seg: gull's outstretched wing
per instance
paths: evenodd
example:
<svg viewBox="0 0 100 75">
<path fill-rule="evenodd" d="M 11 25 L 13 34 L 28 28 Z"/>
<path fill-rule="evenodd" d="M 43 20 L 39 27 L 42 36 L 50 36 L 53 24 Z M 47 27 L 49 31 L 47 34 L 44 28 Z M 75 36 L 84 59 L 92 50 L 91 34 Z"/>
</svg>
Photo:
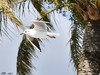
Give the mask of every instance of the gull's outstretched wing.
<svg viewBox="0 0 100 75">
<path fill-rule="evenodd" d="M 35 30 L 40 31 L 47 31 L 47 27 L 46 23 L 50 23 L 49 22 L 41 21 L 33 21 L 34 27 Z"/>
</svg>

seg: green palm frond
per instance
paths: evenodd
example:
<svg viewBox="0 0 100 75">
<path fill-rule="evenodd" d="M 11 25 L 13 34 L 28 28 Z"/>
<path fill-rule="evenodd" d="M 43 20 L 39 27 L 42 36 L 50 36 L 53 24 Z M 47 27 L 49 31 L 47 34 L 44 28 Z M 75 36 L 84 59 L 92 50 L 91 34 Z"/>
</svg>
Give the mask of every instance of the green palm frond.
<svg viewBox="0 0 100 75">
<path fill-rule="evenodd" d="M 71 31 L 71 37 L 70 41 L 71 51 L 71 57 L 76 69 L 78 69 L 79 59 L 81 51 L 82 42 L 83 38 L 83 33 L 85 28 L 86 22 L 87 21 L 84 21 L 82 17 L 76 10 L 77 9 L 70 8 L 70 10 L 72 13 L 70 20 L 71 20 L 73 25 Z"/>
<path fill-rule="evenodd" d="M 79 59 L 81 48 L 83 35 L 83 28 L 79 25 L 74 25 L 72 28 L 72 35 L 70 44 L 71 46 L 71 55 L 72 61 L 73 61 L 76 68 L 77 69 L 78 68 L 79 60 Z"/>
<path fill-rule="evenodd" d="M 43 8 L 44 8 L 43 5 L 42 0 L 37 1 L 39 0 L 31 0 L 32 3 L 36 10 L 40 13 L 41 16 L 42 17 L 37 20 L 43 20 L 49 22 L 50 21 L 48 15 L 53 12 L 55 11 L 59 11 L 59 10 L 63 12 L 60 12 L 66 14 L 64 12 L 68 11 L 68 9 L 66 11 L 66 8 L 69 8 L 72 4 L 67 2 L 64 3 L 64 1 L 58 0 L 53 0 L 55 1 L 49 0 L 48 1 L 48 2 L 53 3 L 56 5 L 52 8 L 54 9 L 52 9 L 48 12 L 44 11 Z M 53 26 L 49 24 L 48 26 L 53 30 L 54 30 Z M 65 10 L 62 11 L 63 7 Z M 49 6 L 49 3 L 48 4 Z"/>
<path fill-rule="evenodd" d="M 47 12 L 43 10 L 44 6 L 43 8 L 43 4 L 42 0 L 31 0 L 32 3 L 36 10 L 40 13 L 41 17 L 40 19 L 39 17 L 39 20 L 43 20 L 49 22 L 50 21 L 48 15 L 53 12 L 58 10 L 58 9 L 62 8 L 66 6 L 68 7 L 70 6 L 66 5 L 65 6 L 62 4 L 63 2 L 61 1 L 60 0 L 61 4 L 57 5 L 54 6 L 57 6 L 53 8 L 55 9 L 50 10 L 52 11 Z M 53 26 L 49 24 L 48 26 L 53 30 L 54 30 Z M 58 0 L 57 4 L 59 2 Z M 52 2 L 55 3 L 56 4 L 56 2 Z M 48 1 L 51 2 L 53 1 Z M 48 5 L 49 5 L 49 4 L 48 3 Z M 61 9 L 61 10 L 62 10 L 63 9 Z"/>
<path fill-rule="evenodd" d="M 40 13 L 41 16 L 42 17 L 37 20 L 41 20 L 42 19 L 44 21 L 50 22 L 49 18 L 48 17 L 49 12 L 47 15 L 46 12 L 41 9 L 44 8 L 43 5 L 42 1 L 38 0 L 40 1 L 36 0 L 31 0 L 32 3 L 36 10 Z M 51 24 L 47 25 L 53 30 L 54 30 L 53 26 Z"/>
<path fill-rule="evenodd" d="M 35 53 L 35 49 L 32 44 L 27 40 L 26 36 L 23 37 L 23 39 L 20 45 L 20 47 L 19 47 L 18 56 L 17 56 L 17 73 L 18 75 L 33 75 L 31 73 L 32 68 L 36 68 L 33 66 L 31 58 L 32 59 L 32 57 L 37 57 L 36 53 Z M 35 39 L 35 42 L 37 42 L 37 40 Z M 32 42 L 34 42 L 34 38 Z M 36 43 L 36 44 L 38 44 Z"/>
</svg>

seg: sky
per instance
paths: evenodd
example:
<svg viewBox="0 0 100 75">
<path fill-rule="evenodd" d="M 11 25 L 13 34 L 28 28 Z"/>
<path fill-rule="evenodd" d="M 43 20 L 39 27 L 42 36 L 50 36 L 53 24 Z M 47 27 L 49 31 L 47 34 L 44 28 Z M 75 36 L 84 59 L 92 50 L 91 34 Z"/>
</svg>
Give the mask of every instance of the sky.
<svg viewBox="0 0 100 75">
<path fill-rule="evenodd" d="M 55 39 L 51 39 L 51 38 L 47 40 L 43 40 L 44 44 L 44 48 L 43 46 L 41 46 L 42 50 L 42 52 L 37 52 L 38 58 L 34 59 L 32 59 L 34 66 L 35 64 L 36 70 L 32 71 L 34 75 L 76 75 L 75 72 L 75 70 L 73 66 L 72 62 L 70 62 L 70 54 L 71 56 L 70 51 L 70 47 L 68 43 L 67 45 L 67 43 L 70 38 L 70 31 L 69 31 L 71 23 L 68 19 L 68 15 L 67 17 L 63 17 L 61 14 L 57 14 L 56 11 L 53 15 L 52 13 L 50 17 L 51 19 L 51 24 L 53 24 L 55 28 L 57 33 L 60 33 L 60 36 Z M 18 48 L 22 39 L 22 36 L 18 34 L 22 33 L 20 32 L 22 31 L 18 31 L 10 22 L 8 28 L 9 28 L 8 31 L 11 37 L 10 36 L 10 40 L 7 36 L 3 35 L 4 36 L 0 37 L 0 40 L 2 40 L 0 43 L 0 73 L 4 72 L 9 73 L 13 73 L 13 75 L 17 74 L 16 73 L 16 67 Z M 39 16 L 38 12 L 37 14 L 32 12 L 32 13 L 29 14 L 28 12 L 25 13 L 29 15 L 24 16 L 26 17 L 21 17 L 19 18 L 23 21 L 22 22 L 25 26 L 29 26 L 31 24 L 32 20 L 37 18 Z M 9 29 L 12 29 L 11 32 L 12 31 L 11 33 L 9 30 Z M 13 29 L 11 28 L 15 28 Z"/>
</svg>

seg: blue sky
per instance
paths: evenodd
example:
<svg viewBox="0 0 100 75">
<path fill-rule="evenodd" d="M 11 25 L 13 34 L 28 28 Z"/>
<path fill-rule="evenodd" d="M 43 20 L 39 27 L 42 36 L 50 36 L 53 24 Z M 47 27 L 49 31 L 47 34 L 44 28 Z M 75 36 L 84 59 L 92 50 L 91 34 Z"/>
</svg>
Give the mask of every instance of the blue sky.
<svg viewBox="0 0 100 75">
<path fill-rule="evenodd" d="M 34 65 L 35 65 L 36 69 L 35 71 L 34 69 L 34 75 L 76 75 L 75 72 L 75 70 L 72 63 L 70 61 L 71 57 L 70 59 L 70 48 L 68 43 L 67 45 L 67 42 L 70 38 L 70 34 L 69 30 L 70 28 L 70 24 L 71 24 L 69 20 L 67 18 L 69 17 L 64 17 L 60 14 L 57 14 L 55 11 L 55 17 L 54 14 L 51 14 L 50 19 L 51 17 L 51 22 L 54 26 L 56 30 L 56 32 L 60 33 L 60 37 L 58 37 L 55 39 L 43 40 L 45 47 L 40 46 L 42 47 L 42 51 L 41 53 L 37 52 L 37 55 L 40 57 L 32 60 Z M 9 24 L 11 25 L 7 27 L 11 28 L 9 29 L 13 28 L 15 29 L 12 29 L 12 30 L 14 34 L 12 34 L 8 29 L 8 31 L 10 34 L 12 38 L 10 39 L 12 40 L 9 39 L 5 36 L 4 36 L 1 38 L 2 42 L 0 44 L 2 44 L 2 46 L 0 46 L 0 73 L 5 72 L 9 73 L 10 72 L 11 72 L 15 75 L 16 71 L 16 64 L 18 48 L 22 38 L 23 37 L 18 34 L 22 33 L 16 29 L 10 22 Z M 29 14 L 24 17 L 21 17 L 23 24 L 27 26 L 31 24 L 32 20 L 39 16 L 38 14 L 37 16 L 38 12 L 37 14 L 33 13 L 34 14 Z M 55 18 L 56 23 L 55 25 L 54 19 Z"/>
</svg>

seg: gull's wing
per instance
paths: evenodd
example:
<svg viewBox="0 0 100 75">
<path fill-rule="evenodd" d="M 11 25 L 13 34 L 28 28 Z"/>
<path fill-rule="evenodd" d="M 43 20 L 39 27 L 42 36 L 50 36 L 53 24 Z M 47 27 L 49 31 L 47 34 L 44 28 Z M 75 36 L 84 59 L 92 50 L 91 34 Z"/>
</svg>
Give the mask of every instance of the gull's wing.
<svg viewBox="0 0 100 75">
<path fill-rule="evenodd" d="M 47 31 L 47 27 L 46 23 L 50 23 L 49 22 L 41 21 L 33 21 L 34 27 L 35 30 L 40 31 Z"/>
</svg>

